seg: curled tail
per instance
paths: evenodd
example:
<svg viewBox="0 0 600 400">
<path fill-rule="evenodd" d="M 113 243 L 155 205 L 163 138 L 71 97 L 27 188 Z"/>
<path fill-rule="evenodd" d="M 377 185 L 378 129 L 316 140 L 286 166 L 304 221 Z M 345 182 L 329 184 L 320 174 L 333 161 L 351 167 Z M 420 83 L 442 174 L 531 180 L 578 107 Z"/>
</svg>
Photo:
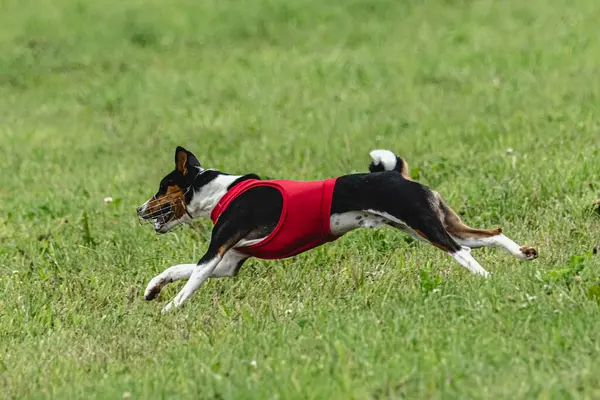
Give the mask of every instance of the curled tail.
<svg viewBox="0 0 600 400">
<path fill-rule="evenodd" d="M 392 152 L 388 150 L 377 149 L 370 152 L 370 155 L 373 160 L 369 167 L 369 172 L 395 171 L 401 174 L 406 179 L 411 180 L 410 173 L 407 162 Z"/>
</svg>

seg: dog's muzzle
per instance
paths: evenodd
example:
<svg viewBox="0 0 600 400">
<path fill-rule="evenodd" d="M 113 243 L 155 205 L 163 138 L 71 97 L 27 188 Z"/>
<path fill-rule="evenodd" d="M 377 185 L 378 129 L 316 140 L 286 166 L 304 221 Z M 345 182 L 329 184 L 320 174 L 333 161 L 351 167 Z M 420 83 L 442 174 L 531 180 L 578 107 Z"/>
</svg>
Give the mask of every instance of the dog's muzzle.
<svg viewBox="0 0 600 400">
<path fill-rule="evenodd" d="M 154 227 L 156 232 L 161 233 L 163 232 L 163 228 L 175 217 L 173 210 L 173 206 L 169 203 L 164 203 L 157 207 L 150 207 L 147 201 L 146 203 L 137 208 L 137 212 L 140 222 L 146 222 L 151 223 Z"/>
</svg>

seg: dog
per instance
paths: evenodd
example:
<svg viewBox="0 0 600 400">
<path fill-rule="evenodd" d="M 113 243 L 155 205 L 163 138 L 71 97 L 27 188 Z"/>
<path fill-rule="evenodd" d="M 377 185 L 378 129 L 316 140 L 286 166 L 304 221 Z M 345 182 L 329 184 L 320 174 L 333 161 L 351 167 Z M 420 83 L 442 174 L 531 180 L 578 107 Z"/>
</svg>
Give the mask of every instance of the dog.
<svg viewBox="0 0 600 400">
<path fill-rule="evenodd" d="M 372 159 L 368 173 L 358 173 L 317 181 L 263 180 L 255 174 L 231 175 L 212 169 L 204 169 L 194 155 L 182 147 L 177 147 L 175 153 L 175 170 L 162 179 L 157 193 L 136 210 L 140 219 L 152 222 L 157 233 L 163 234 L 180 225 L 201 217 L 211 218 L 214 224 L 208 249 L 197 264 L 181 264 L 170 267 L 149 282 L 144 295 L 146 300 L 153 300 L 165 285 L 183 279 L 189 279 L 177 296 L 163 308 L 163 312 L 182 305 L 208 278 L 235 277 L 248 258 L 277 259 L 291 257 L 325 243 L 336 240 L 348 232 L 361 227 L 372 228 L 387 225 L 400 230 L 419 240 L 439 248 L 472 273 L 485 277 L 490 275 L 471 255 L 470 249 L 482 247 L 501 248 L 520 260 L 536 259 L 539 253 L 532 247 L 520 246 L 503 234 L 501 229 L 477 229 L 467 226 L 442 198 L 439 193 L 411 179 L 407 162 L 389 150 L 374 150 L 369 153 Z"/>
</svg>

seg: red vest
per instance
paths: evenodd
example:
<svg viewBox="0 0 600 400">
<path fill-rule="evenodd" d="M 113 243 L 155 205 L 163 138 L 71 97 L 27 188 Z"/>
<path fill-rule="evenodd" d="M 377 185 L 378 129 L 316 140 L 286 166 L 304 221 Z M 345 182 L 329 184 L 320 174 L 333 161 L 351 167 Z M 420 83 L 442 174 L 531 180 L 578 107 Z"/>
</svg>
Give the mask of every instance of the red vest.
<svg viewBox="0 0 600 400">
<path fill-rule="evenodd" d="M 230 203 L 243 192 L 255 187 L 273 187 L 280 191 L 283 199 L 282 212 L 278 224 L 272 233 L 260 242 L 253 245 L 242 247 L 235 247 L 235 250 L 253 257 L 264 259 L 278 259 L 290 257 L 318 246 L 335 240 L 339 237 L 332 234 L 330 228 L 330 213 L 334 187 L 337 177 L 324 180 L 303 182 L 287 180 L 257 180 L 253 179 L 242 181 L 227 192 L 215 207 L 211 214 L 211 218 L 214 224 Z"/>
</svg>

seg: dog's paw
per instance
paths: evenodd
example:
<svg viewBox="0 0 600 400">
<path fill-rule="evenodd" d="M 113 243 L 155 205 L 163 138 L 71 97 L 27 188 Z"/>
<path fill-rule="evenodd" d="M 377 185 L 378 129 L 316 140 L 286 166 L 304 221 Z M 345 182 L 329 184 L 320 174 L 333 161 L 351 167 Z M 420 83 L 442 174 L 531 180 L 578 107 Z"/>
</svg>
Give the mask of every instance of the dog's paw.
<svg viewBox="0 0 600 400">
<path fill-rule="evenodd" d="M 146 289 L 145 290 L 144 296 L 145 300 L 150 301 L 154 299 L 158 296 L 161 291 L 164 284 L 165 284 L 164 279 L 159 276 L 157 276 L 150 281 Z"/>
<path fill-rule="evenodd" d="M 171 301 L 162 309 L 161 313 L 164 314 L 165 314 L 171 310 L 174 306 L 174 303 L 175 302 Z"/>
<path fill-rule="evenodd" d="M 531 247 L 528 247 L 524 246 L 520 248 L 520 250 L 523 256 L 522 259 L 525 260 L 532 260 L 537 258 L 538 254 L 537 250 Z"/>
</svg>

